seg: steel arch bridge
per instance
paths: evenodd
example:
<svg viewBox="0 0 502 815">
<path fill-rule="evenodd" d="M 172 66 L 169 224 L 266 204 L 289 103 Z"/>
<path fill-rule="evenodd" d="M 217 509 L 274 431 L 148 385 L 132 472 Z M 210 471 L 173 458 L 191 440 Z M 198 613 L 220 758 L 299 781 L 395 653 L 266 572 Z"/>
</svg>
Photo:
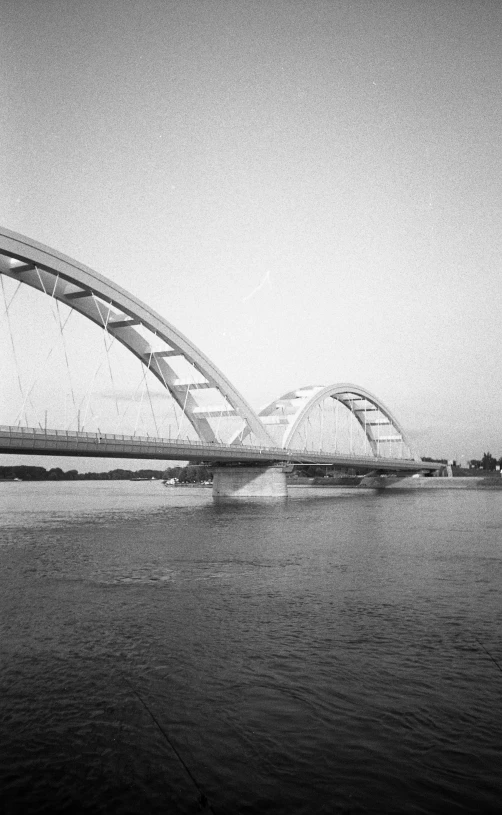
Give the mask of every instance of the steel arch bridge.
<svg viewBox="0 0 502 815">
<path fill-rule="evenodd" d="M 382 401 L 365 389 L 350 383 L 339 383 L 327 387 L 320 385 L 303 387 L 287 393 L 270 403 L 259 412 L 259 418 L 283 449 L 296 449 L 301 442 L 302 429 L 309 422 L 314 411 L 328 399 L 344 406 L 361 428 L 372 455 L 379 459 L 384 447 L 394 447 L 394 457 L 407 458 L 418 461 L 419 457 L 398 421 Z M 323 450 L 321 429 L 319 449 Z M 380 429 L 385 429 L 385 434 L 380 433 Z M 247 437 L 245 431 L 241 437 Z"/>
<path fill-rule="evenodd" d="M 110 280 L 71 258 L 22 235 L 0 228 L 0 280 L 5 298 L 3 279 L 15 281 L 16 289 L 26 286 L 80 314 L 127 349 L 167 392 L 192 429 L 192 439 L 150 438 L 85 432 L 80 426 L 75 430 L 53 430 L 24 426 L 21 419 L 15 424 L 0 427 L 0 452 L 196 460 L 219 462 L 303 462 L 355 467 L 362 471 L 409 473 L 437 469 L 438 465 L 422 462 L 397 420 L 386 406 L 374 395 L 354 384 L 303 387 L 285 394 L 257 413 L 223 374 L 200 349 L 153 309 Z M 358 446 L 345 451 L 337 449 L 336 435 L 339 427 L 338 409 L 352 422 L 350 434 L 358 437 Z M 331 425 L 331 445 L 327 444 L 324 423 L 329 420 Z M 7 319 L 14 295 L 4 303 Z M 318 420 L 315 433 L 311 429 L 316 415 Z M 334 409 L 330 415 L 325 409 L 326 403 Z M 221 429 L 226 426 L 226 437 Z"/>
</svg>

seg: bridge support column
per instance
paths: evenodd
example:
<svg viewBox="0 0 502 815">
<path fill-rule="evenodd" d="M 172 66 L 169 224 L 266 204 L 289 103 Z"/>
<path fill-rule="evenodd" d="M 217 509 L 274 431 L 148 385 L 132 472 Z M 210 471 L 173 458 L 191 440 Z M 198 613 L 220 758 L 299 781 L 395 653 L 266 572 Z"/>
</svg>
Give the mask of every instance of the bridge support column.
<svg viewBox="0 0 502 815">
<path fill-rule="evenodd" d="M 213 468 L 213 500 L 218 501 L 226 501 L 274 499 L 285 499 L 287 495 L 286 474 L 284 466 L 218 466 Z"/>
</svg>

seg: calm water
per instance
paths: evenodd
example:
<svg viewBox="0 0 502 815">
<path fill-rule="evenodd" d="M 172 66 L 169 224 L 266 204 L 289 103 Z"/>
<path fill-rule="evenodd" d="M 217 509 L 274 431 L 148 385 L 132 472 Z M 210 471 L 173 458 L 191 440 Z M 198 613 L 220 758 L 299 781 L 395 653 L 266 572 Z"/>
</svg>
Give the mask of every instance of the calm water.
<svg viewBox="0 0 502 815">
<path fill-rule="evenodd" d="M 54 484 L 0 484 L 0 794 L 4 813 L 66 812 L 117 813 L 378 813 L 500 812 L 502 794 L 502 646 L 500 641 L 502 569 L 502 492 L 432 491 L 382 494 L 295 490 L 287 503 L 214 506 L 209 489 L 164 489 L 159 482 L 75 483 Z"/>
</svg>

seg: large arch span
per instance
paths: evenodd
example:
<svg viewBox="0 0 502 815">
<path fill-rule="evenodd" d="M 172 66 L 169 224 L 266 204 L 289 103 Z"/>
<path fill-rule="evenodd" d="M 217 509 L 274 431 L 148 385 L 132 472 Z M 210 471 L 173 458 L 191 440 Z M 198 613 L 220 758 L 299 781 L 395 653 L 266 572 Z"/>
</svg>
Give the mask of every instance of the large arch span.
<svg viewBox="0 0 502 815">
<path fill-rule="evenodd" d="M 219 424 L 225 416 L 234 421 L 233 429 L 226 442 L 236 448 L 240 445 L 323 452 L 322 435 L 315 443 L 306 441 L 306 429 L 319 407 L 327 402 L 343 408 L 363 434 L 369 457 L 420 461 L 403 429 L 388 408 L 369 391 L 350 383 L 341 383 L 326 387 L 321 385 L 302 387 L 286 393 L 266 406 L 257 414 L 218 368 L 187 338 L 153 309 L 106 277 L 53 249 L 4 228 L 0 228 L 0 274 L 38 291 L 65 304 L 101 328 L 124 346 L 153 374 L 175 401 L 192 426 L 199 440 L 204 443 L 221 443 L 218 433 Z M 184 375 L 180 376 L 180 360 L 184 365 Z"/>
<path fill-rule="evenodd" d="M 60 252 L 4 228 L 0 228 L 0 273 L 66 304 L 117 339 L 151 371 L 171 395 L 191 424 L 200 440 L 204 442 L 217 442 L 214 424 L 227 416 L 241 420 L 248 441 L 263 446 L 272 446 L 273 442 L 262 423 L 248 403 L 216 366 L 187 338 L 153 309 L 109 279 Z M 214 394 L 213 404 L 197 399 L 198 393 L 209 388 Z M 185 361 L 186 374 L 182 378 L 172 363 L 174 357 Z M 141 326 L 149 330 L 151 336 L 149 341 L 142 335 Z M 153 346 L 158 343 L 160 350 Z"/>
</svg>

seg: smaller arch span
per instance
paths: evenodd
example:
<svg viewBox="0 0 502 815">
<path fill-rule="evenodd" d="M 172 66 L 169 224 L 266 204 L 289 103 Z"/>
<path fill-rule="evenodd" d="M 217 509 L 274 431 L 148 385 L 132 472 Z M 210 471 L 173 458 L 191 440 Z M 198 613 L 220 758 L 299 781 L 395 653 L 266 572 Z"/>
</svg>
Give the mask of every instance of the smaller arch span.
<svg viewBox="0 0 502 815">
<path fill-rule="evenodd" d="M 420 459 L 403 427 L 388 407 L 376 395 L 354 383 L 337 383 L 328 386 L 316 385 L 304 386 L 285 393 L 265 406 L 258 414 L 260 419 L 278 446 L 288 450 L 300 448 L 298 438 L 317 408 L 328 399 L 340 403 L 350 414 L 362 431 L 374 458 L 382 457 L 386 445 L 394 451 L 399 447 L 400 453 L 399 457 L 416 461 Z M 238 438 L 245 438 L 245 433 Z"/>
</svg>

